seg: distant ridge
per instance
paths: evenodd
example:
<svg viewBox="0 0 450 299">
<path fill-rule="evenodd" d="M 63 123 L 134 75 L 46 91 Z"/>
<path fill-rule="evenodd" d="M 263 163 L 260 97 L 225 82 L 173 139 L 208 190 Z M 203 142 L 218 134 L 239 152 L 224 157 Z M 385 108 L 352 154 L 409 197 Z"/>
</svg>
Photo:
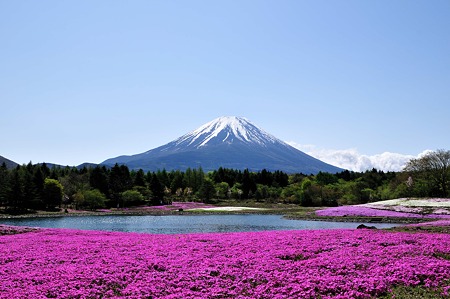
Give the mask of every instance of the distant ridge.
<svg viewBox="0 0 450 299">
<path fill-rule="evenodd" d="M 126 165 L 132 169 L 142 169 L 148 171 L 154 171 L 159 169 L 174 170 L 184 170 L 191 168 L 201 167 L 206 171 L 214 170 L 220 167 L 236 169 L 248 169 L 254 171 L 265 169 L 271 171 L 279 170 L 289 173 L 315 174 L 321 171 L 333 173 L 344 170 L 316 159 L 298 150 L 263 130 L 243 117 L 228 116 L 218 118 L 201 126 L 197 129 L 188 133 L 169 143 L 143 153 L 129 156 L 121 156 L 109 159 L 100 164 L 112 166 L 116 163 Z"/>
<path fill-rule="evenodd" d="M 86 162 L 81 164 L 75 167 L 78 169 L 87 168 L 94 168 L 99 165 L 95 163 L 93 163 Z"/>
<path fill-rule="evenodd" d="M 0 156 L 0 164 L 1 166 L 4 162 L 5 163 L 8 169 L 14 168 L 18 166 L 19 164 L 6 158 L 2 156 Z"/>
<path fill-rule="evenodd" d="M 41 163 L 37 163 L 37 165 L 41 165 L 45 163 L 48 168 L 59 168 L 72 167 L 76 167 L 77 169 L 88 168 L 94 168 L 100 164 L 86 162 L 81 164 L 77 166 L 66 166 L 47 162 L 43 162 Z M 17 167 L 19 164 L 6 158 L 2 156 L 0 156 L 0 165 L 4 162 L 9 170 L 10 169 Z"/>
<path fill-rule="evenodd" d="M 86 162 L 81 164 L 77 166 L 63 165 L 51 163 L 45 162 L 46 166 L 51 169 L 52 168 L 64 168 L 68 167 L 70 168 L 74 167 L 78 169 L 89 168 L 95 168 L 98 164 Z M 37 163 L 40 164 L 44 164 L 42 163 Z"/>
</svg>

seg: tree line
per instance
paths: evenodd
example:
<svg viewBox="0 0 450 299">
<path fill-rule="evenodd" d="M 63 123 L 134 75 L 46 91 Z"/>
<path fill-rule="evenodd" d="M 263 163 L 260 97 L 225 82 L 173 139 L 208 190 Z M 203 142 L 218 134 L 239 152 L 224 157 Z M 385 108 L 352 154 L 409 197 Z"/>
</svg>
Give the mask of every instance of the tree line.
<svg viewBox="0 0 450 299">
<path fill-rule="evenodd" d="M 161 170 L 155 171 L 131 170 L 126 166 L 117 164 L 110 168 L 104 166 L 86 167 L 80 169 L 73 167 L 57 167 L 49 168 L 45 163 L 21 165 L 9 170 L 4 163 L 0 168 L 0 210 L 7 213 L 23 213 L 35 210 L 52 210 L 68 207 L 79 209 L 120 208 L 143 205 L 160 205 L 169 204 L 173 201 L 200 201 L 208 203 L 223 201 L 237 201 L 252 200 L 261 202 L 298 204 L 304 206 L 333 206 L 349 204 L 357 204 L 403 197 L 449 197 L 450 151 L 438 150 L 417 159 L 410 160 L 402 172 L 385 172 L 374 169 L 363 172 L 343 171 L 335 174 L 320 172 L 316 175 L 296 174 L 287 174 L 281 171 L 272 171 L 264 170 L 256 172 L 222 168 L 206 173 L 200 168 L 183 171 L 175 170 L 171 171 Z"/>
</svg>

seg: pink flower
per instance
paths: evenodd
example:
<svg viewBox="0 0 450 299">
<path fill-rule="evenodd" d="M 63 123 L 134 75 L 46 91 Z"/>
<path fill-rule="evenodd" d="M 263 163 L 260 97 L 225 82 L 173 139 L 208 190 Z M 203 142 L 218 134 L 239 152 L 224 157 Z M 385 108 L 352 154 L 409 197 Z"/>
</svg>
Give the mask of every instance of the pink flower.
<svg viewBox="0 0 450 299">
<path fill-rule="evenodd" d="M 373 298 L 386 293 L 395 285 L 418 285 L 434 288 L 442 287 L 447 292 L 446 282 L 450 279 L 450 262 L 447 258 L 450 246 L 450 235 L 444 234 L 418 233 L 414 234 L 382 231 L 356 230 L 318 230 L 168 235 L 47 229 L 39 229 L 19 234 L 0 236 L 0 298 L 228 298 Z"/>
</svg>

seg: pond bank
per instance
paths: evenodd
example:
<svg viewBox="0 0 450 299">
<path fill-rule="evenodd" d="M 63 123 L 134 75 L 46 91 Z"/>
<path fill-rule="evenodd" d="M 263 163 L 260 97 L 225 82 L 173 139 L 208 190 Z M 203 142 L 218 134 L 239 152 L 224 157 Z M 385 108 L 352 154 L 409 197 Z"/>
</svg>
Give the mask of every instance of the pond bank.
<svg viewBox="0 0 450 299">
<path fill-rule="evenodd" d="M 0 219 L 16 219 L 39 218 L 83 217 L 96 216 L 175 216 L 182 215 L 187 216 L 216 215 L 280 215 L 287 219 L 292 220 L 317 221 L 334 222 L 374 223 L 394 223 L 409 224 L 431 222 L 439 219 L 423 218 L 389 217 L 374 217 L 352 216 L 317 216 L 314 212 L 297 214 L 280 210 L 250 210 L 246 209 L 242 210 L 212 210 L 185 210 L 181 211 L 177 210 L 124 210 L 98 211 L 71 211 L 68 213 L 62 212 L 44 212 L 16 215 L 0 214 Z"/>
<path fill-rule="evenodd" d="M 285 215 L 284 217 L 294 220 L 326 221 L 347 222 L 373 223 L 375 224 L 378 223 L 400 223 L 405 224 L 422 223 L 435 221 L 439 219 L 425 218 L 418 218 L 396 217 L 379 217 L 357 216 L 328 216 L 306 215 L 293 215 Z"/>
</svg>

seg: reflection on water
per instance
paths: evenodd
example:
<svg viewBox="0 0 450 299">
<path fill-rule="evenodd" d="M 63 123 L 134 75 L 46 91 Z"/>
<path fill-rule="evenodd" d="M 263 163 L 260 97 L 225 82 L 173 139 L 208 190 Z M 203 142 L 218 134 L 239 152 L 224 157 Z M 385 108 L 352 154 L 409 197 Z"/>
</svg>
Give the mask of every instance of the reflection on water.
<svg viewBox="0 0 450 299">
<path fill-rule="evenodd" d="M 199 215 L 153 216 L 116 216 L 81 216 L 46 218 L 6 219 L 0 219 L 0 224 L 37 227 L 54 228 L 66 228 L 86 230 L 97 230 L 131 232 L 137 232 L 161 234 L 176 234 L 210 232 L 237 232 L 250 231 L 283 230 L 326 229 L 337 229 L 341 228 L 354 229 L 361 223 L 335 222 L 292 220 L 285 219 L 278 215 Z M 378 223 L 374 225 L 378 228 L 385 228 L 397 226 L 399 224 L 388 224 Z"/>
</svg>

